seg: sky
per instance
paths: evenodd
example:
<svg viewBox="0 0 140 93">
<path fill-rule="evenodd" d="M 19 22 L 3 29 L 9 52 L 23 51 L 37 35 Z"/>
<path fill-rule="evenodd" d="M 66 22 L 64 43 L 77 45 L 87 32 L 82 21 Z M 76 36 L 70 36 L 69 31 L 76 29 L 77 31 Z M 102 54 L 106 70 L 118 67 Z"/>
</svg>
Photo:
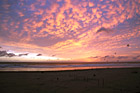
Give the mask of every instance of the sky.
<svg viewBox="0 0 140 93">
<path fill-rule="evenodd" d="M 50 60 L 59 61 L 77 61 L 94 62 L 94 61 L 98 62 L 103 61 L 107 62 L 112 61 L 118 62 L 119 61 L 140 61 L 140 0 L 0 0 L 0 58 L 1 62 L 6 61 L 46 61 Z"/>
</svg>

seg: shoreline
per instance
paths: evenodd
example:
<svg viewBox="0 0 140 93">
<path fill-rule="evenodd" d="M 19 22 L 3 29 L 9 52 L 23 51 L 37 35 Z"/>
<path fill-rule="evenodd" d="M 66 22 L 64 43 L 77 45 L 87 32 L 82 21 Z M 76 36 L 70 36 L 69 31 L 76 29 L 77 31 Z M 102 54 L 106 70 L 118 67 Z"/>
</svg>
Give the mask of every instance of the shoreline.
<svg viewBox="0 0 140 93">
<path fill-rule="evenodd" d="M 125 66 L 127 67 L 123 66 L 107 66 L 109 67 L 103 66 L 96 66 L 92 67 L 93 66 L 89 67 L 67 67 L 53 68 L 2 68 L 1 67 L 0 72 L 40 72 L 38 71 L 44 72 L 42 71 L 47 72 L 52 72 L 57 71 L 55 72 L 61 71 L 59 72 L 64 71 L 76 71 L 89 70 L 104 69 L 120 69 L 127 68 L 125 69 L 130 68 L 140 68 L 140 66 Z"/>
<path fill-rule="evenodd" d="M 120 67 L 116 68 L 99 68 L 91 69 L 93 68 L 89 69 L 81 69 L 67 70 L 54 70 L 50 71 L 52 70 L 44 71 L 46 70 L 42 71 L 0 71 L 0 73 L 34 73 L 47 72 L 53 73 L 54 72 L 67 72 L 80 71 L 86 71 L 99 70 L 113 69 L 140 69 L 140 67 L 125 67 L 119 68 Z"/>
<path fill-rule="evenodd" d="M 58 63 L 60 64 L 52 63 L 53 64 L 49 63 L 32 63 L 34 62 L 30 63 L 21 63 L 19 62 L 15 63 L 11 63 L 7 62 L 9 63 L 0 63 L 0 71 L 20 71 L 18 72 L 23 71 L 63 71 L 67 70 L 65 71 L 70 70 L 81 70 L 96 69 L 100 69 L 115 68 L 140 68 L 140 62 L 121 62 L 117 63 L 113 62 L 101 62 L 97 63 L 93 62 L 91 63 L 90 61 L 90 64 L 86 62 L 84 63 Z"/>
</svg>

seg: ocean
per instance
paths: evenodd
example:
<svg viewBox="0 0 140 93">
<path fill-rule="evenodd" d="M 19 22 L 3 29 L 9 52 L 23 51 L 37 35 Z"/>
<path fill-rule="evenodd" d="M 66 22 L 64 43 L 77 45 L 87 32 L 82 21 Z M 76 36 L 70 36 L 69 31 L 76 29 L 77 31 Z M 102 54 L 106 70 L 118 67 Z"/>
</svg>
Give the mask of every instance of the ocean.
<svg viewBox="0 0 140 93">
<path fill-rule="evenodd" d="M 0 62 L 0 71 L 57 71 L 72 70 L 77 70 L 92 69 L 96 69 L 111 68 L 131 68 L 140 67 L 140 62 Z"/>
</svg>

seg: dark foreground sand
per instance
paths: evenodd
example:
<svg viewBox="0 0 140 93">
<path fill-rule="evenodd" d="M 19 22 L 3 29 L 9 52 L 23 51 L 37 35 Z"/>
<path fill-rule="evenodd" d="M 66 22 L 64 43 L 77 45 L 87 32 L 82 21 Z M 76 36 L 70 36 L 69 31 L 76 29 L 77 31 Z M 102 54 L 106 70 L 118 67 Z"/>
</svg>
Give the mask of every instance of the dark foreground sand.
<svg viewBox="0 0 140 93">
<path fill-rule="evenodd" d="M 72 71 L 65 71 L 47 72 L 0 72 L 0 93 L 140 93 L 140 68 L 119 68 L 115 69 L 98 69 L 92 70 Z"/>
</svg>

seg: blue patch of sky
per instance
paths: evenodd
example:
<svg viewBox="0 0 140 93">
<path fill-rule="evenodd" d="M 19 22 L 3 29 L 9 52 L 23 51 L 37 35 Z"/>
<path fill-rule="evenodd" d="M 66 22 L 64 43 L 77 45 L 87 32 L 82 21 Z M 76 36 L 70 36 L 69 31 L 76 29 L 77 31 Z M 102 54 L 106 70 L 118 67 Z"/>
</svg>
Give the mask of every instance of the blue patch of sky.
<svg viewBox="0 0 140 93">
<path fill-rule="evenodd" d="M 61 8 L 65 2 L 62 0 L 58 2 L 57 2 L 60 6 Z"/>
<path fill-rule="evenodd" d="M 21 38 L 26 37 L 28 36 L 28 32 L 24 31 L 24 32 L 21 37 Z"/>
<path fill-rule="evenodd" d="M 42 28 L 43 27 L 38 27 L 37 29 L 36 27 L 36 32 L 34 32 L 35 34 L 39 33 Z"/>
<path fill-rule="evenodd" d="M 124 33 L 128 32 L 126 31 L 128 30 L 132 32 L 133 32 L 133 28 L 135 28 L 135 27 L 140 25 L 140 24 L 136 24 L 139 20 L 138 21 L 137 17 L 133 17 L 133 18 L 125 20 L 124 22 L 119 24 L 115 27 L 117 31 L 118 34 L 122 33 L 120 34 Z M 125 31 L 124 32 L 124 30 L 125 30 Z"/>
</svg>

